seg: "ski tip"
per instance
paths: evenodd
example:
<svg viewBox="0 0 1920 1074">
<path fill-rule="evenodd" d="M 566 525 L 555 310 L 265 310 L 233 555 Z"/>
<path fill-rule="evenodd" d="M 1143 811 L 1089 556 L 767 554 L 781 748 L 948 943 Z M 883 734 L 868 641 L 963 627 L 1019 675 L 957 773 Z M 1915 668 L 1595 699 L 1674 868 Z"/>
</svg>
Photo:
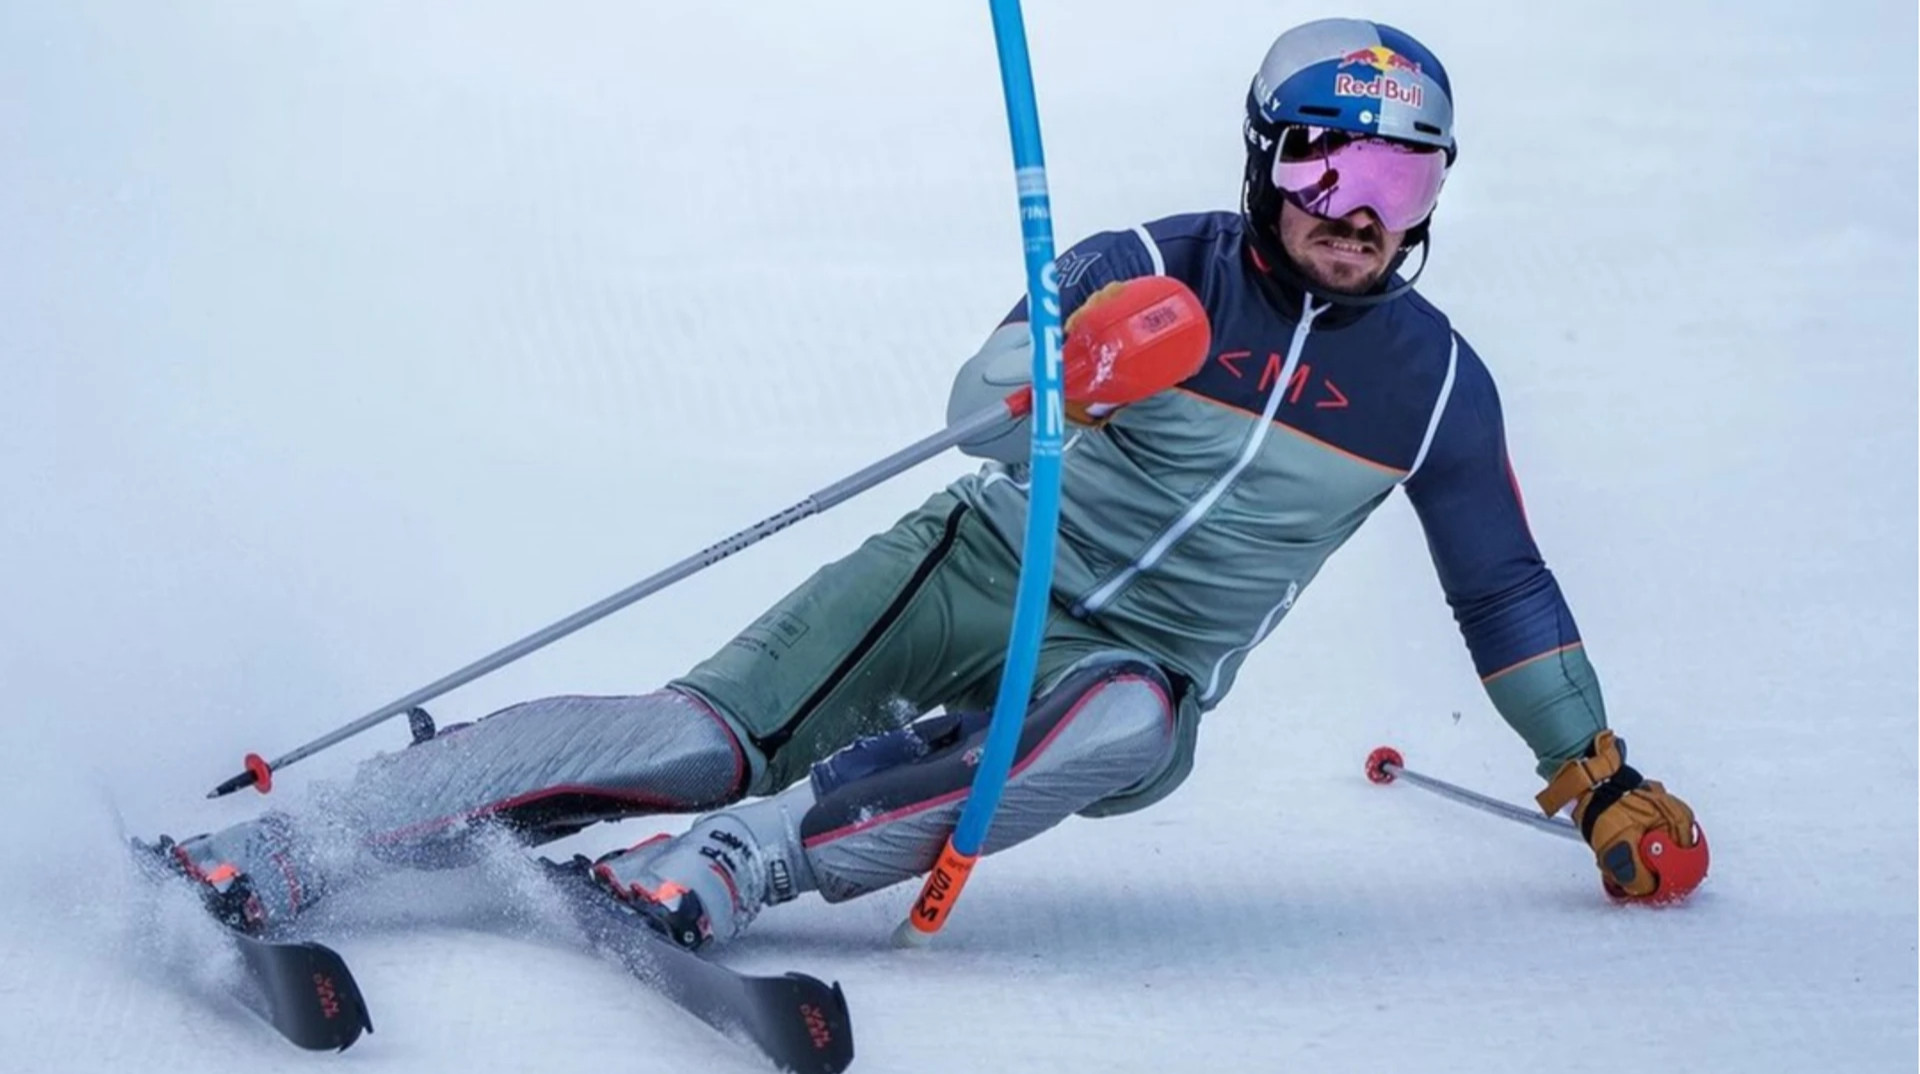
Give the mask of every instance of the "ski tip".
<svg viewBox="0 0 1920 1074">
<path fill-rule="evenodd" d="M 783 1046 L 764 1049 L 779 1067 L 795 1074 L 840 1074 L 852 1064 L 854 1053 L 851 1017 L 845 996 L 838 982 L 828 984 L 807 974 L 791 972 L 785 975 L 797 999 L 798 1029 L 802 1035 L 789 1038 Z"/>
<path fill-rule="evenodd" d="M 310 941 L 280 944 L 248 940 L 242 936 L 238 942 L 255 944 L 252 960 L 257 971 L 265 971 L 273 997 L 268 1007 L 274 1013 L 270 1020 L 295 1045 L 313 1051 L 344 1051 L 373 1028 L 366 1000 L 344 959 L 330 947 Z"/>
<path fill-rule="evenodd" d="M 346 1051 L 359 1040 L 363 1032 L 372 1033 L 372 1027 L 370 1021 L 364 1020 L 343 1030 L 336 1044 L 330 1044 L 324 1047 L 317 1047 L 308 1050 L 330 1050 L 337 1053 Z"/>
<path fill-rule="evenodd" d="M 833 999 L 837 1008 L 841 1030 L 840 1039 L 833 1047 L 829 1060 L 830 1066 L 830 1074 L 836 1074 L 847 1069 L 851 1064 L 855 1054 L 852 1034 L 851 1013 L 841 985 L 836 981 L 830 985 Z"/>
<path fill-rule="evenodd" d="M 1398 770 L 1404 767 L 1404 760 L 1400 752 L 1390 746 L 1379 746 L 1368 755 L 1366 762 L 1366 775 L 1369 780 L 1378 784 L 1388 784 L 1394 781 Z"/>
</svg>

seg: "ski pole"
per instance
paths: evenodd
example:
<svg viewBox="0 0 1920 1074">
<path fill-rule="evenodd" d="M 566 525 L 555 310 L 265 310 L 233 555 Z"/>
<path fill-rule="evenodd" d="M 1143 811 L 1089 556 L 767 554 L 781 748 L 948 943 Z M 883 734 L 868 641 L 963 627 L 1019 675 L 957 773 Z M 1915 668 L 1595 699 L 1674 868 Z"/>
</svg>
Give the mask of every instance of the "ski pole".
<svg viewBox="0 0 1920 1074">
<path fill-rule="evenodd" d="M 782 511 L 608 597 L 383 706 L 357 720 L 269 762 L 253 752 L 245 756 L 244 771 L 208 792 L 211 799 L 251 785 L 270 792 L 272 773 L 506 665 L 700 571 L 804 519 L 820 513 L 956 445 L 1028 415 L 1032 409 L 1032 390 L 1023 387 L 953 424 L 826 487 Z M 1113 329 L 1113 339 L 1084 340 L 1067 356 L 1064 378 L 1066 394 L 1078 402 L 1119 406 L 1134 402 L 1172 386 L 1195 372 L 1193 356 L 1205 357 L 1205 333 L 1194 351 L 1196 315 L 1205 323 L 1196 297 L 1183 287 L 1166 287 L 1150 297 L 1128 322 Z M 1128 348 L 1127 362 L 1116 368 L 1113 352 L 1117 348 Z"/>
<path fill-rule="evenodd" d="M 678 562 L 669 567 L 393 701 L 348 724 L 268 762 L 256 754 L 247 754 L 242 772 L 220 784 L 206 797 L 217 798 L 254 784 L 263 793 L 270 791 L 272 773 L 496 670 L 710 566 L 802 520 L 822 512 L 962 442 L 1027 414 L 1031 407 L 1031 392 L 1024 388 L 966 418 L 820 490 L 797 503 Z"/>
<path fill-rule="evenodd" d="M 1381 746 L 1370 752 L 1366 762 L 1366 776 L 1375 783 L 1388 784 L 1402 778 L 1416 786 L 1485 812 L 1534 827 L 1562 837 L 1584 842 L 1582 835 L 1569 819 L 1557 816 L 1549 817 L 1528 809 L 1460 787 L 1449 782 L 1406 769 L 1401 754 L 1391 746 Z"/>
</svg>

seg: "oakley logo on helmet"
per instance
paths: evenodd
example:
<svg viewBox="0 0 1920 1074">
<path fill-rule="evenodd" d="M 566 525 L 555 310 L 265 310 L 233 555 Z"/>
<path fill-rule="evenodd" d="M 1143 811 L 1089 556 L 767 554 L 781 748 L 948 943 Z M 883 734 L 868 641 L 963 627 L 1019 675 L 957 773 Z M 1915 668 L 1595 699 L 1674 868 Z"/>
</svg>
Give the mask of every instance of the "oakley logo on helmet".
<svg viewBox="0 0 1920 1074">
<path fill-rule="evenodd" d="M 1271 150 L 1274 145 L 1274 139 L 1258 130 L 1251 118 L 1244 118 L 1243 123 L 1243 136 L 1250 147 L 1258 147 L 1261 151 Z"/>
</svg>

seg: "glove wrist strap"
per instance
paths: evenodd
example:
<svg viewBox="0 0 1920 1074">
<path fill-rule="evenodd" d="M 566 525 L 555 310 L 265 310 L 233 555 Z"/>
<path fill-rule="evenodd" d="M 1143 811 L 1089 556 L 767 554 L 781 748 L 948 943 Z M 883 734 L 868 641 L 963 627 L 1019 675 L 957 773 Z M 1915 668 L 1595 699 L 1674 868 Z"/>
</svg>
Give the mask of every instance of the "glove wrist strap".
<svg viewBox="0 0 1920 1074">
<path fill-rule="evenodd" d="M 1632 791 L 1640 788 L 1646 782 L 1638 771 L 1623 763 L 1614 775 L 1594 789 L 1581 808 L 1575 810 L 1580 820 L 1582 836 L 1591 844 L 1596 822 L 1611 806 Z"/>
<path fill-rule="evenodd" d="M 1551 779 L 1547 787 L 1536 796 L 1536 802 L 1547 816 L 1555 815 L 1570 802 L 1592 791 L 1613 777 L 1623 766 L 1623 759 L 1614 735 L 1609 729 L 1597 734 L 1588 750 L 1589 756 L 1572 759 L 1564 763 Z"/>
</svg>

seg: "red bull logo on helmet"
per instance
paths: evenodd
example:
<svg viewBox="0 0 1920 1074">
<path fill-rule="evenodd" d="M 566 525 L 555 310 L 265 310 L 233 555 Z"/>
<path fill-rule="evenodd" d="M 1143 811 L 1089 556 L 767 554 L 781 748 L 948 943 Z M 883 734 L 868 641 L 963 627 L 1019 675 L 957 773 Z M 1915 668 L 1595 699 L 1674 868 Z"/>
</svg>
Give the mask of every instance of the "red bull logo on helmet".
<svg viewBox="0 0 1920 1074">
<path fill-rule="evenodd" d="M 1422 107 L 1425 89 L 1418 83 L 1383 75 L 1364 81 L 1344 73 L 1336 76 L 1334 91 L 1337 96 L 1374 98 L 1379 100 L 1401 102 L 1415 108 Z"/>
<path fill-rule="evenodd" d="M 1423 104 L 1424 88 L 1414 76 L 1422 74 L 1420 64 L 1389 48 L 1378 46 L 1351 51 L 1341 56 L 1338 66 L 1342 72 L 1336 75 L 1334 91 L 1337 96 L 1360 97 L 1399 102 L 1418 109 Z M 1367 68 L 1362 78 L 1345 72 L 1344 69 L 1357 66 Z"/>
</svg>

